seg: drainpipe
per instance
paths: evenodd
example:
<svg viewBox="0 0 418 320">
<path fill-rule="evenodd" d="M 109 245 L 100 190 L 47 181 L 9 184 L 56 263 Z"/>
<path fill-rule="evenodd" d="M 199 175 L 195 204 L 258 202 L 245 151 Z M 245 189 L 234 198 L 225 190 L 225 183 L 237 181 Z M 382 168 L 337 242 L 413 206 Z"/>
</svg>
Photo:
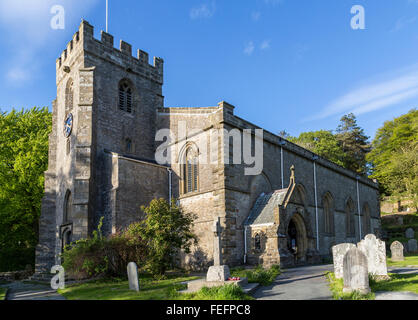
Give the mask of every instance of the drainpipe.
<svg viewBox="0 0 418 320">
<path fill-rule="evenodd" d="M 318 211 L 317 194 L 316 167 L 316 161 L 318 160 L 318 156 L 314 155 L 312 159 L 314 168 L 313 167 L 314 173 L 314 187 L 315 205 L 315 209 L 316 227 L 316 246 L 319 253 L 319 224 Z"/>
<path fill-rule="evenodd" d="M 169 201 L 171 207 L 172 195 L 172 170 L 169 168 L 167 168 L 167 169 L 169 176 L 168 182 L 169 196 Z"/>
<path fill-rule="evenodd" d="M 358 176 L 356 177 L 357 195 L 358 208 L 359 224 L 359 232 L 360 242 L 362 238 L 361 223 L 361 216 L 360 205 L 359 188 L 359 181 L 360 177 Z"/>
<path fill-rule="evenodd" d="M 285 140 L 281 140 L 280 142 L 281 148 L 281 179 L 282 189 L 284 189 L 284 173 L 283 156 L 283 146 L 286 145 L 286 141 Z"/>
<path fill-rule="evenodd" d="M 247 260 L 247 226 L 245 226 L 244 229 L 244 264 L 246 264 Z"/>
</svg>

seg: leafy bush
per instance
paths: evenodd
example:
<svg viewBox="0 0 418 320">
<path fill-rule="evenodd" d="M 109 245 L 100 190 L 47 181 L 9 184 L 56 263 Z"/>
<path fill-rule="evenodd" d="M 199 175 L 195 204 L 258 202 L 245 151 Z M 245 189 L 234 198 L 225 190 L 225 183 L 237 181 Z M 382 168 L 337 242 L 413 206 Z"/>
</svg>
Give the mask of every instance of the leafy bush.
<svg viewBox="0 0 418 320">
<path fill-rule="evenodd" d="M 142 206 L 141 208 L 146 214 L 146 218 L 142 221 L 130 225 L 126 232 L 133 238 L 140 238 L 145 241 L 149 250 L 149 254 L 145 263 L 145 269 L 155 276 L 162 276 L 169 267 L 173 266 L 174 257 L 178 254 L 179 250 L 184 250 L 185 253 L 189 253 L 191 245 L 197 243 L 197 238 L 191 231 L 192 224 L 195 216 L 188 213 L 184 213 L 176 204 L 174 199 L 170 205 L 165 199 L 153 199 L 147 207 Z"/>
<path fill-rule="evenodd" d="M 8 247 L 4 247 L 0 249 L 0 272 L 15 271 L 21 270 L 25 270 L 26 266 L 30 264 L 34 268 L 35 254 L 35 247 L 24 248 Z"/>
<path fill-rule="evenodd" d="M 133 238 L 127 233 L 122 233 L 113 235 L 107 238 L 102 236 L 101 232 L 102 220 L 101 220 L 97 231 L 93 231 L 93 238 L 82 239 L 65 248 L 62 256 L 63 262 L 63 266 L 68 274 L 76 279 L 80 279 L 101 276 L 109 276 L 113 277 L 117 276 L 126 277 L 126 265 L 132 261 L 136 262 L 139 267 L 143 266 L 147 255 L 147 249 L 145 243 L 139 238 Z"/>
</svg>

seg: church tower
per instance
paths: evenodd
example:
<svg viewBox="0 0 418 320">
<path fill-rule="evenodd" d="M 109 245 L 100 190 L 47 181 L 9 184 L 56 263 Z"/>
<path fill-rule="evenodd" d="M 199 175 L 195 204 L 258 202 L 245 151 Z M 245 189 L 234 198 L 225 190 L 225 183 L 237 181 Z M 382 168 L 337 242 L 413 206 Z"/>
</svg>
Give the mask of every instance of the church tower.
<svg viewBox="0 0 418 320">
<path fill-rule="evenodd" d="M 113 191 L 118 188 L 114 186 L 119 183 L 118 168 L 115 164 L 115 154 L 125 158 L 146 163 L 153 162 L 155 150 L 156 110 L 163 107 L 162 87 L 163 83 L 163 59 L 155 58 L 151 66 L 147 52 L 138 50 L 137 57 L 132 56 L 132 46 L 121 40 L 119 49 L 114 48 L 113 36 L 102 31 L 100 41 L 94 38 L 94 29 L 87 21 L 82 21 L 80 27 L 56 62 L 56 75 L 57 97 L 53 104 L 53 125 L 49 140 L 49 162 L 48 169 L 45 173 L 45 193 L 42 203 L 39 234 L 40 241 L 36 251 L 36 273 L 49 272 L 51 266 L 60 262 L 59 255 L 66 244 L 79 239 L 88 237 L 96 227 L 100 218 L 104 216 L 104 228 L 106 232 L 115 231 L 115 195 Z"/>
</svg>

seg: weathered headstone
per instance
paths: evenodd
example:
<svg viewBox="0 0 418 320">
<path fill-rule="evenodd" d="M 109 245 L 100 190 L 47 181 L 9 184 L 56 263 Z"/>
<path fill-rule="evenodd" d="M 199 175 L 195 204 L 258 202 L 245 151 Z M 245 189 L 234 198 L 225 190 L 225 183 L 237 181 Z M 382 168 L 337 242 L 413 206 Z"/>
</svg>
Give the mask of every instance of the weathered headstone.
<svg viewBox="0 0 418 320">
<path fill-rule="evenodd" d="M 394 261 L 404 261 L 404 246 L 398 241 L 393 241 L 390 247 L 391 253 L 391 260 Z"/>
<path fill-rule="evenodd" d="M 136 263 L 132 262 L 130 262 L 127 267 L 128 278 L 129 284 L 129 288 L 130 290 L 139 291 L 139 290 L 138 269 Z"/>
<path fill-rule="evenodd" d="M 418 251 L 417 244 L 417 240 L 415 239 L 410 239 L 408 242 L 408 252 L 411 253 L 417 253 Z"/>
<path fill-rule="evenodd" d="M 333 257 L 334 269 L 335 276 L 338 280 L 339 279 L 343 278 L 343 263 L 344 257 L 348 250 L 349 250 L 356 247 L 354 244 L 350 243 L 344 243 L 342 244 L 336 245 L 332 247 L 332 253 Z"/>
<path fill-rule="evenodd" d="M 222 264 L 221 238 L 221 234 L 220 217 L 214 223 L 213 227 L 214 237 L 214 253 L 213 251 L 214 259 L 214 266 L 210 267 L 207 273 L 206 281 L 210 282 L 217 281 L 227 281 L 230 276 L 230 271 L 228 266 Z"/>
<path fill-rule="evenodd" d="M 343 261 L 343 276 L 344 282 L 343 293 L 349 293 L 354 291 L 358 291 L 362 294 L 366 294 L 370 292 L 368 270 L 368 260 L 365 254 L 360 250 L 356 248 L 351 248 L 345 255 Z"/>
<path fill-rule="evenodd" d="M 386 249 L 385 242 L 378 239 L 376 237 L 374 234 L 367 234 L 364 239 L 357 244 L 357 248 L 363 252 L 367 258 L 368 264 L 368 272 L 374 275 L 388 277 L 387 271 L 386 256 Z"/>
<path fill-rule="evenodd" d="M 403 225 L 404 224 L 403 217 L 401 216 L 397 217 L 396 218 L 396 224 L 399 225 Z"/>
<path fill-rule="evenodd" d="M 403 242 L 402 245 L 403 243 L 404 250 L 404 254 L 407 254 L 408 252 L 408 242 Z"/>
<path fill-rule="evenodd" d="M 408 228 L 405 232 L 405 234 L 406 238 L 411 239 L 413 239 L 415 235 L 414 234 L 414 230 L 412 228 Z"/>
</svg>

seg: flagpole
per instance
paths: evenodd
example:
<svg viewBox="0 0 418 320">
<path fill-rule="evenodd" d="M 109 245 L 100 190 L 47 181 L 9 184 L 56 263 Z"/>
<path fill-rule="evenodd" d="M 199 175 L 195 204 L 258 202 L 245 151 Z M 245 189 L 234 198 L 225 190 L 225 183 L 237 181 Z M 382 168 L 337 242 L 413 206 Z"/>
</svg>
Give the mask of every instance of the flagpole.
<svg viewBox="0 0 418 320">
<path fill-rule="evenodd" d="M 108 34 L 108 0 L 106 0 L 106 31 Z"/>
</svg>

